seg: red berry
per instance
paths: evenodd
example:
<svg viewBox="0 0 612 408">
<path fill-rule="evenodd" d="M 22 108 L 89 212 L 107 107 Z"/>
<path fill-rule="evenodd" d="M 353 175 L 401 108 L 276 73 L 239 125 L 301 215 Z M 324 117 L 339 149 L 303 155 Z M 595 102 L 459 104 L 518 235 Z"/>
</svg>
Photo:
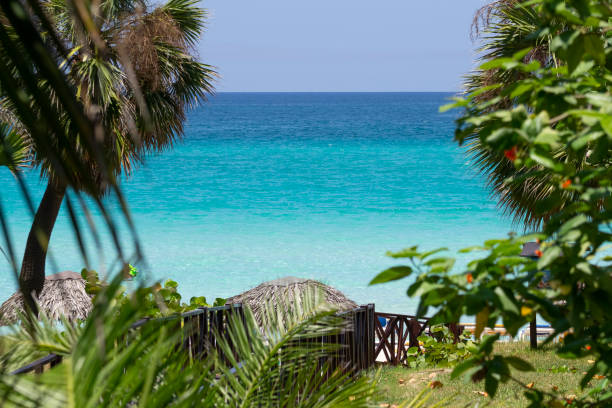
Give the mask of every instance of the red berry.
<svg viewBox="0 0 612 408">
<path fill-rule="evenodd" d="M 517 147 L 515 146 L 511 147 L 513 148 L 504 151 L 504 154 L 507 159 L 511 161 L 515 161 L 517 157 Z"/>
</svg>

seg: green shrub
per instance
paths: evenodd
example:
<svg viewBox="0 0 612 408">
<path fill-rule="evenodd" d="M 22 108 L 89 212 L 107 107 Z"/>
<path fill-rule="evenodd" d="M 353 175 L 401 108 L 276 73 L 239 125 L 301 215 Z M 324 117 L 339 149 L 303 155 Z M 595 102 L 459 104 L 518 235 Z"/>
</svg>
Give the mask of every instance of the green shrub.
<svg viewBox="0 0 612 408">
<path fill-rule="evenodd" d="M 437 367 L 446 367 L 453 366 L 467 358 L 471 354 L 469 350 L 474 348 L 474 343 L 470 340 L 471 334 L 466 331 L 462 334 L 457 342 L 454 341 L 454 336 L 446 326 L 442 325 L 438 325 L 431 328 L 432 335 L 422 335 L 418 337 L 420 347 L 412 347 L 407 350 L 407 365 L 412 368 Z"/>
<path fill-rule="evenodd" d="M 477 142 L 505 165 L 517 170 L 504 181 L 504 189 L 536 182 L 540 185 L 533 195 L 535 216 L 545 215 L 543 228 L 533 234 L 490 240 L 464 251 L 482 251 L 483 255 L 461 271 L 451 271 L 455 259 L 420 251 L 415 247 L 389 255 L 407 260 L 410 265 L 400 265 L 382 272 L 371 283 L 381 283 L 417 274 L 407 293 L 420 299 L 417 314 L 423 316 L 433 309 L 432 323 L 455 322 L 466 316 L 475 316 L 477 338 L 486 327 L 502 322 L 512 337 L 538 315 L 555 330 L 545 341 L 550 344 L 556 336 L 565 334 L 564 342 L 555 349 L 560 357 L 571 359 L 587 357 L 593 362 L 580 381 L 582 387 L 599 378 L 612 376 L 612 323 L 609 318 L 612 307 L 612 266 L 609 245 L 612 240 L 612 21 L 612 2 L 608 0 L 540 0 L 525 2 L 498 2 L 509 7 L 528 8 L 536 24 L 531 35 L 551 45 L 545 62 L 529 61 L 528 55 L 534 49 L 517 50 L 513 56 L 495 59 L 482 66 L 482 70 L 495 70 L 517 80 L 506 83 L 493 83 L 457 100 L 450 108 L 462 109 L 454 136 L 459 143 Z M 486 392 L 494 398 L 500 383 L 516 380 L 514 370 L 534 370 L 531 364 L 518 358 L 495 354 L 493 344 L 500 336 L 496 335 L 483 340 L 469 358 L 455 367 L 453 377 L 463 374 L 475 382 L 483 381 Z M 523 383 L 526 396 L 534 406 L 560 406 L 563 396 Z M 603 387 L 600 392 L 572 401 L 574 405 L 612 406 L 612 391 Z M 519 256 L 524 243 L 537 240 L 543 243 L 536 261 Z M 500 95 L 490 100 L 479 97 L 494 88 Z"/>
<path fill-rule="evenodd" d="M 186 312 L 201 307 L 213 307 L 225 305 L 225 299 L 221 298 L 216 298 L 212 304 L 208 302 L 205 296 L 191 297 L 189 303 L 182 302 L 182 296 L 178 290 L 178 284 L 175 280 L 168 279 L 162 284 L 158 282 L 150 286 L 142 286 L 137 288 L 135 293 L 142 298 L 144 304 L 143 309 L 143 317 L 158 317 L 170 314 Z M 97 295 L 104 289 L 107 284 L 99 279 L 97 272 L 93 270 L 82 269 L 81 276 L 86 280 L 86 292 L 91 295 L 94 302 Z M 121 287 L 115 294 L 116 300 L 120 303 L 128 301 L 129 297 L 125 287 Z M 131 265 L 127 265 L 124 269 L 124 278 L 129 279 L 137 275 L 137 269 Z"/>
</svg>

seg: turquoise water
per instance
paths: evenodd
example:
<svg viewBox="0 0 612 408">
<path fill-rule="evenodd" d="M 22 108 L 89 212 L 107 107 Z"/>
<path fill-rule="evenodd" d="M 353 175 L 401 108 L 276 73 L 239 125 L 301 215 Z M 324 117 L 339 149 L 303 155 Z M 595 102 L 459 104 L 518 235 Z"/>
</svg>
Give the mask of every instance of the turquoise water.
<svg viewBox="0 0 612 408">
<path fill-rule="evenodd" d="M 368 282 L 377 272 L 397 263 L 385 257 L 385 252 L 417 244 L 426 250 L 446 245 L 453 250 L 480 243 L 485 239 L 505 236 L 511 229 L 510 220 L 502 217 L 485 189 L 483 181 L 469 165 L 463 151 L 453 141 L 453 113 L 439 114 L 438 109 L 451 94 L 220 94 L 189 114 L 185 138 L 174 150 L 152 157 L 123 184 L 147 259 L 141 267 L 148 280 L 174 278 L 185 296 L 229 297 L 269 279 L 290 275 L 319 279 L 334 286 L 359 303 L 374 302 L 380 311 L 413 312 L 416 301 L 406 297 L 407 280 L 368 288 Z M 0 197 L 11 222 L 11 231 L 18 253 L 22 253 L 31 221 L 10 174 L 4 169 L 0 173 Z M 65 269 L 78 270 L 83 266 L 67 216 L 63 210 L 53 234 L 51 248 L 53 264 L 48 264 L 48 274 Z M 0 258 L 0 300 L 9 296 L 16 287 L 7 262 Z M 35 172 L 26 177 L 37 199 L 43 192 Z M 100 270 L 113 258 L 113 251 L 107 248 L 103 265 L 98 258 L 94 264 Z M 464 265 L 468 258 L 462 257 L 457 266 Z"/>
</svg>

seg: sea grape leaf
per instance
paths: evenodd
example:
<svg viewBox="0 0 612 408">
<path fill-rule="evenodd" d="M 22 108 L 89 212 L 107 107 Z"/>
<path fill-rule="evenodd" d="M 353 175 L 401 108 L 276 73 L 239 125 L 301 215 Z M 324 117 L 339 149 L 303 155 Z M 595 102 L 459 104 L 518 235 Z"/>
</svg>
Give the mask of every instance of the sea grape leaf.
<svg viewBox="0 0 612 408">
<path fill-rule="evenodd" d="M 393 252 L 389 251 L 385 254 L 388 256 L 394 258 L 410 258 L 414 257 L 419 256 L 419 252 L 418 251 L 417 246 L 412 246 L 414 247 L 407 248 L 397 252 Z"/>
<path fill-rule="evenodd" d="M 387 269 L 378 274 L 368 285 L 372 285 L 384 283 L 397 280 L 402 279 L 410 275 L 413 271 L 411 267 L 407 266 L 396 266 Z"/>
<path fill-rule="evenodd" d="M 543 269 L 547 267 L 549 265 L 557 258 L 562 255 L 561 249 L 558 247 L 551 247 L 546 249 L 545 249 L 541 257 L 538 262 L 538 267 L 539 269 Z"/>
<path fill-rule="evenodd" d="M 534 367 L 528 362 L 518 357 L 512 356 L 505 358 L 506 362 L 516 369 L 520 371 L 535 371 Z"/>
<path fill-rule="evenodd" d="M 501 304 L 502 310 L 505 312 L 509 312 L 518 315 L 520 314 L 518 307 L 510 298 L 507 294 L 501 287 L 497 287 L 494 291 L 498 298 Z"/>
<path fill-rule="evenodd" d="M 490 311 L 488 307 L 489 306 L 487 306 L 478 313 L 476 317 L 476 325 L 474 335 L 476 339 L 479 339 L 486 326 L 488 322 Z"/>
</svg>

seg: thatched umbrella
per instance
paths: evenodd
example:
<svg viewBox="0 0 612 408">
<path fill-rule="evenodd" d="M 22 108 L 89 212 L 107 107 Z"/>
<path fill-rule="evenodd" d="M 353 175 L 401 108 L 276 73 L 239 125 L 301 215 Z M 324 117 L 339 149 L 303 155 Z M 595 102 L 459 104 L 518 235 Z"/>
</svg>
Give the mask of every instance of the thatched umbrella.
<svg viewBox="0 0 612 408">
<path fill-rule="evenodd" d="M 68 271 L 46 276 L 43 288 L 37 300 L 40 309 L 49 319 L 59 320 L 61 315 L 71 321 L 86 319 L 92 308 L 92 300 L 85 290 L 85 280 L 77 273 Z M 19 315 L 24 309 L 24 301 L 22 293 L 19 290 L 3 303 L 0 307 L 0 325 L 13 324 L 19 320 Z"/>
<path fill-rule="evenodd" d="M 262 314 L 266 304 L 281 305 L 289 303 L 300 303 L 304 298 L 306 292 L 315 292 L 319 291 L 324 295 L 325 299 L 330 305 L 339 310 L 349 310 L 358 307 L 356 303 L 344 296 L 341 292 L 334 288 L 315 280 L 292 277 L 286 277 L 279 279 L 265 282 L 243 293 L 225 300 L 227 304 L 242 303 L 250 308 L 258 322 L 262 322 Z"/>
<path fill-rule="evenodd" d="M 526 242 L 523 246 L 520 256 L 524 257 L 528 257 L 533 259 L 537 259 L 538 257 L 538 252 L 540 249 L 540 243 L 536 242 Z"/>
</svg>

